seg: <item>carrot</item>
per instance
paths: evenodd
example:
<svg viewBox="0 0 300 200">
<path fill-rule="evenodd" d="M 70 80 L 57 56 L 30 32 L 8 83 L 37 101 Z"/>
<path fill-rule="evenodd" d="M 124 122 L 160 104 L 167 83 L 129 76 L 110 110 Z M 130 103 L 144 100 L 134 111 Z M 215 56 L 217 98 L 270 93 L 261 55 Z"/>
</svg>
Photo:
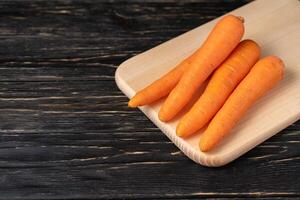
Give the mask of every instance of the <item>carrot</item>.
<svg viewBox="0 0 300 200">
<path fill-rule="evenodd" d="M 178 136 L 186 137 L 194 133 L 203 127 L 216 113 L 222 106 L 228 97 L 232 92 L 241 80 L 245 77 L 252 67 L 258 60 L 260 55 L 260 48 L 254 41 L 250 40 L 245 40 L 240 43 L 222 65 L 215 71 L 204 92 L 197 102 L 194 105 L 187 114 L 184 115 L 177 126 L 176 132 Z"/>
<path fill-rule="evenodd" d="M 154 82 L 145 88 L 135 94 L 128 103 L 128 106 L 132 108 L 149 104 L 169 94 L 169 93 L 176 85 L 180 79 L 183 73 L 189 66 L 192 61 L 193 57 L 194 54 L 193 54 L 187 58 L 179 64 L 172 70 L 159 79 Z"/>
<path fill-rule="evenodd" d="M 216 25 L 206 40 L 201 47 L 195 54 L 195 57 L 189 68 L 187 70 L 182 76 L 180 80 L 176 86 L 171 92 L 161 108 L 159 112 L 159 117 L 161 121 L 167 121 L 172 119 L 191 99 L 193 95 L 201 85 L 215 69 L 219 66 L 238 44 L 244 33 L 243 18 L 231 15 L 227 15 L 220 20 Z"/>
<path fill-rule="evenodd" d="M 203 134 L 200 140 L 199 146 L 201 151 L 208 151 L 215 147 L 221 140 L 224 137 L 230 133 L 230 131 L 252 105 L 263 95 L 272 88 L 283 78 L 284 72 L 284 63 L 278 57 L 272 56 L 268 56 L 258 61 L 254 66 L 249 73 L 241 82 L 229 97 L 223 106 L 217 113 L 210 123 L 208 127 Z"/>
</svg>

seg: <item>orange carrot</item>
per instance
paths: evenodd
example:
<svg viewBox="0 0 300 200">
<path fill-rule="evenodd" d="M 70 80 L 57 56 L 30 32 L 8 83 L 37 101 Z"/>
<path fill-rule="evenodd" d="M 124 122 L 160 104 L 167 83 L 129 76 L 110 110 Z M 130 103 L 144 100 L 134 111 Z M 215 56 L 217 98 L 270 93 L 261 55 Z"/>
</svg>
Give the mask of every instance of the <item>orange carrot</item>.
<svg viewBox="0 0 300 200">
<path fill-rule="evenodd" d="M 145 88 L 135 94 L 135 96 L 128 102 L 128 106 L 133 108 L 134 107 L 142 106 L 148 104 L 149 104 L 169 94 L 169 93 L 176 85 L 180 79 L 183 73 L 189 66 L 192 61 L 193 57 L 194 54 L 193 54 L 187 58 L 179 64 L 172 70 L 159 79 L 154 82 Z"/>
<path fill-rule="evenodd" d="M 284 73 L 284 63 L 278 57 L 272 56 L 268 56 L 258 61 L 254 66 L 249 73 L 241 82 L 229 97 L 223 106 L 217 113 L 210 123 L 208 127 L 203 134 L 200 140 L 199 144 L 201 151 L 208 151 L 215 147 L 221 140 L 224 137 L 229 134 L 230 131 L 246 112 L 255 102 L 258 99 L 277 84 L 283 77 Z"/>
<path fill-rule="evenodd" d="M 195 54 L 195 58 L 186 72 L 182 76 L 180 80 L 176 86 L 171 92 L 161 108 L 159 113 L 159 117 L 161 121 L 167 121 L 173 118 L 191 99 L 193 95 L 197 90 L 200 86 L 208 77 L 226 58 L 238 44 L 244 33 L 243 18 L 231 15 L 227 15 L 220 20 L 216 25 L 206 40 L 201 47 Z"/>
<path fill-rule="evenodd" d="M 177 126 L 176 132 L 178 136 L 186 137 L 194 133 L 203 127 L 217 112 L 222 106 L 228 97 L 232 92 L 241 80 L 245 77 L 252 67 L 258 60 L 260 55 L 260 48 L 254 41 L 250 40 L 245 40 L 240 43 L 222 65 L 215 71 L 204 92 L 197 102 L 194 105 L 187 114 L 184 115 Z"/>
</svg>

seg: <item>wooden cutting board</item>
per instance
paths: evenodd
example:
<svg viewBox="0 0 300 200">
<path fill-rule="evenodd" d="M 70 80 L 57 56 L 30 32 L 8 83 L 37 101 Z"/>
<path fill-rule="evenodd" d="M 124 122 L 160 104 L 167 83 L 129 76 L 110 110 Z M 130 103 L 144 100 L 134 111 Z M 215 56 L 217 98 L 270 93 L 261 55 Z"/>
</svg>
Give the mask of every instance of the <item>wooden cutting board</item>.
<svg viewBox="0 0 300 200">
<path fill-rule="evenodd" d="M 300 25 L 300 1 L 296 0 L 257 0 L 238 9 L 231 12 L 236 15 L 245 17 L 245 22 L 246 32 L 244 38 L 249 38 L 258 42 L 262 48 L 262 56 L 271 55 L 276 55 L 283 59 L 286 65 L 286 74 L 284 80 L 275 88 L 255 104 L 237 125 L 229 136 L 214 150 L 208 153 L 204 153 L 199 150 L 198 144 L 202 130 L 194 136 L 187 139 L 183 139 L 176 136 L 175 129 L 177 123 L 180 116 L 169 123 L 164 123 L 159 120 L 157 114 L 163 100 L 149 106 L 140 107 L 140 109 L 173 143 L 191 159 L 202 165 L 215 167 L 224 165 L 235 159 L 277 133 L 300 118 Z M 128 97 L 132 97 L 135 93 L 170 70 L 178 63 L 198 48 L 204 40 L 218 19 L 212 21 L 179 36 L 130 59 L 121 64 L 118 68 L 115 75 L 116 82 L 118 86 Z M 197 95 L 201 96 L 201 88 Z"/>
</svg>

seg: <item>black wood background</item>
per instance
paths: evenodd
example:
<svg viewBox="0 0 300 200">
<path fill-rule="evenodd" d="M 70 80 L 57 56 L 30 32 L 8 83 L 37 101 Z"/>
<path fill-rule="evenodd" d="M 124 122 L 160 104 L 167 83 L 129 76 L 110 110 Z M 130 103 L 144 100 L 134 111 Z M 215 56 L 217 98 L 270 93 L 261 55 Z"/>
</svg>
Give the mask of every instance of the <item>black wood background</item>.
<svg viewBox="0 0 300 200">
<path fill-rule="evenodd" d="M 127 99 L 118 89 L 114 81 L 114 72 L 121 62 L 133 56 L 184 32 L 196 27 L 248 2 L 249 1 L 211 1 L 207 0 L 174 2 L 148 1 L 79 1 L 75 0 L 47 1 L 36 0 L 32 1 L 6 0 L 0 2 L 0 199 L 55 199 L 128 198 L 135 199 L 156 198 L 183 199 L 204 197 L 209 198 L 251 198 L 258 197 L 267 199 L 288 198 L 300 198 L 300 125 L 299 121 L 232 163 L 224 167 L 212 169 L 195 164 L 183 155 L 140 111 L 127 109 Z"/>
</svg>

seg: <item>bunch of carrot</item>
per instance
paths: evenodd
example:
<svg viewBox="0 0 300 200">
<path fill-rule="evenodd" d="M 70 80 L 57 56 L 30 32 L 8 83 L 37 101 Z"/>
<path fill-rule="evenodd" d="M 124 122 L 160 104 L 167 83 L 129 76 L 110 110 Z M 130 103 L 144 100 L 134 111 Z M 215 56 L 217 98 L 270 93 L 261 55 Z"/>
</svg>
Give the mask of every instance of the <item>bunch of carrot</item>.
<svg viewBox="0 0 300 200">
<path fill-rule="evenodd" d="M 258 44 L 251 40 L 246 40 L 240 41 L 244 33 L 244 18 L 231 15 L 227 15 L 219 20 L 202 46 L 168 73 L 137 93 L 128 103 L 128 107 L 135 107 L 149 104 L 163 97 L 168 96 L 160 109 L 158 117 L 161 121 L 166 122 L 172 119 L 183 109 L 206 79 L 211 76 L 208 84 L 202 95 L 193 106 L 182 118 L 179 122 L 176 129 L 176 134 L 181 137 L 187 137 L 195 133 L 207 124 L 208 126 L 200 140 L 199 146 L 201 151 L 208 151 L 214 148 L 230 131 L 252 105 L 263 95 L 272 88 L 283 78 L 284 70 L 284 64 L 277 56 L 270 56 L 260 59 L 260 48 Z"/>
</svg>

